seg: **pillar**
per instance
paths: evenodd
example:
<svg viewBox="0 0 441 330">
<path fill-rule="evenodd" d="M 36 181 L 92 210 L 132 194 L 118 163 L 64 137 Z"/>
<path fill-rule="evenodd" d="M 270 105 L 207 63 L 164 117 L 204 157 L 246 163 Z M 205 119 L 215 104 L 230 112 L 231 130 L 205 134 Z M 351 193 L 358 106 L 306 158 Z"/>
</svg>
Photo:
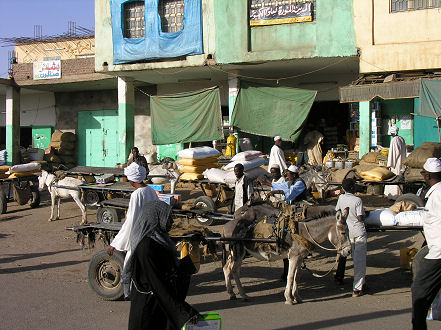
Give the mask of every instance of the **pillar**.
<svg viewBox="0 0 441 330">
<path fill-rule="evenodd" d="M 20 88 L 12 86 L 7 86 L 6 89 L 6 143 L 7 157 L 6 161 L 7 165 L 12 165 L 19 164 L 21 160 L 20 149 Z"/>
<path fill-rule="evenodd" d="M 237 75 L 232 75 L 230 74 L 228 78 L 229 90 L 229 124 L 232 125 L 232 116 L 237 97 L 237 96 L 239 92 L 239 87 L 240 83 L 238 78 Z M 239 139 L 237 131 L 233 134 L 236 136 L 236 153 L 240 152 L 239 151 Z"/>
<path fill-rule="evenodd" d="M 362 156 L 370 151 L 371 143 L 371 116 L 370 101 L 363 101 L 359 103 L 359 138 L 360 144 L 359 157 L 361 158 Z"/>
<path fill-rule="evenodd" d="M 134 88 L 133 79 L 126 77 L 118 77 L 118 127 L 119 143 L 118 162 L 122 164 L 126 163 L 130 150 L 134 145 L 134 112 L 135 105 Z"/>
</svg>

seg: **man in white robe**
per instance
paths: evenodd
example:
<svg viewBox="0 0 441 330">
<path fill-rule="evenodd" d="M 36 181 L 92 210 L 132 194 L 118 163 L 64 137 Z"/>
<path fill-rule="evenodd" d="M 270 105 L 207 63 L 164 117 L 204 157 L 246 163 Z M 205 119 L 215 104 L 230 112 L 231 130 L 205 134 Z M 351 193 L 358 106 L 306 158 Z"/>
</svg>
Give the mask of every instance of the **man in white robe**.
<svg viewBox="0 0 441 330">
<path fill-rule="evenodd" d="M 132 253 L 132 251 L 129 240 L 133 224 L 139 216 L 142 208 L 146 203 L 157 200 L 159 199 L 155 191 L 150 187 L 143 183 L 146 177 L 146 168 L 134 162 L 124 169 L 124 172 L 129 182 L 136 190 L 131 194 L 125 222 L 123 224 L 120 230 L 107 249 L 107 254 L 112 255 L 115 249 L 121 251 L 127 251 L 124 264 L 124 266 Z"/>
<path fill-rule="evenodd" d="M 389 130 L 389 134 L 393 137 L 391 141 L 389 150 L 388 159 L 387 165 L 390 169 L 395 175 L 400 175 L 404 170 L 403 162 L 406 157 L 406 144 L 404 138 L 398 135 L 399 128 L 395 126 L 391 126 Z M 385 185 L 384 194 L 387 197 L 391 199 L 396 199 L 401 193 L 401 188 L 397 185 Z"/>
<path fill-rule="evenodd" d="M 283 174 L 283 171 L 287 169 L 286 161 L 285 158 L 283 150 L 281 149 L 282 141 L 281 137 L 277 135 L 274 139 L 275 143 L 271 150 L 270 155 L 268 167 L 270 170 L 274 164 L 275 164 L 279 165 L 280 170 Z"/>
</svg>

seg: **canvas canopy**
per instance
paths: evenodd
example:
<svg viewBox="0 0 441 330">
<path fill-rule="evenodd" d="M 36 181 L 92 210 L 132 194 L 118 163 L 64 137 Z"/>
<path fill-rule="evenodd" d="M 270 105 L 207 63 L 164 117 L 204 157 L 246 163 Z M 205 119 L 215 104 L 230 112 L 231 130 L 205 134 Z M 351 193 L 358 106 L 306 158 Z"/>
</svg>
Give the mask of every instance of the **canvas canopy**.
<svg viewBox="0 0 441 330">
<path fill-rule="evenodd" d="M 222 122 L 219 88 L 214 86 L 214 88 L 198 91 L 166 96 L 151 96 L 150 101 L 152 128 L 152 144 L 159 145 L 174 143 L 195 142 L 218 140 L 223 139 Z"/>
<path fill-rule="evenodd" d="M 271 87 L 244 81 L 241 80 L 240 89 L 232 115 L 232 125 L 237 127 L 243 131 L 254 134 L 272 137 L 277 135 L 281 136 L 284 140 L 296 141 L 301 131 L 301 128 L 308 115 L 317 93 L 316 91 L 299 89 L 287 87 Z"/>
<path fill-rule="evenodd" d="M 420 98 L 420 106 L 417 110 L 417 115 L 434 118 L 437 118 L 441 116 L 441 81 L 437 80 L 421 79 Z"/>
</svg>

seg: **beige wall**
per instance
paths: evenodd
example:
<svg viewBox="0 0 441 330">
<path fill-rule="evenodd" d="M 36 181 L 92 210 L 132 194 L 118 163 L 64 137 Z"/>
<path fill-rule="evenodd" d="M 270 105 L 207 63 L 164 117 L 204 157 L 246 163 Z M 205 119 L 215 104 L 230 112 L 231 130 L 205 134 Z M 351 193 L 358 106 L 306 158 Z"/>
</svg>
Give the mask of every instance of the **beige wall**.
<svg viewBox="0 0 441 330">
<path fill-rule="evenodd" d="M 93 56 L 95 52 L 95 41 L 94 37 L 84 37 L 80 38 L 76 38 L 67 40 L 41 41 L 35 41 L 31 43 L 24 43 L 15 45 L 15 50 L 18 59 L 18 63 L 32 63 L 38 61 L 42 61 L 48 57 L 56 57 L 60 56 L 62 60 Z"/>
<path fill-rule="evenodd" d="M 361 53 L 360 62 L 360 73 L 416 70 L 441 68 L 441 35 L 438 30 L 441 20 L 441 8 L 393 13 L 389 13 L 389 0 L 354 0 L 354 22 L 358 47 Z"/>
</svg>

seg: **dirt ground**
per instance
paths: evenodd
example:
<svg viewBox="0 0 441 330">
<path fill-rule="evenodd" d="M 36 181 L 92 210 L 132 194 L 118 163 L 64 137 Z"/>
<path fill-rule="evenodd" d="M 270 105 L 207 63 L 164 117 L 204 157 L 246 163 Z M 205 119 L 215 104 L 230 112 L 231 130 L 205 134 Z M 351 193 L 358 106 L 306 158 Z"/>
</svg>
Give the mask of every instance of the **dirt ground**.
<svg viewBox="0 0 441 330">
<path fill-rule="evenodd" d="M 323 328 L 346 329 L 360 328 L 373 329 L 381 328 L 402 329 L 410 328 L 411 296 L 410 292 L 411 272 L 400 268 L 399 249 L 406 247 L 420 247 L 423 240 L 421 233 L 401 231 L 396 232 L 370 233 L 368 243 L 367 271 L 368 293 L 360 298 L 351 298 L 352 262 L 348 261 L 345 283 L 341 286 L 335 284 L 331 275 L 321 279 L 315 278 L 307 269 L 300 272 L 299 289 L 305 303 L 293 306 L 283 305 L 284 284 L 280 280 L 282 261 L 269 264 L 250 258 L 245 259 L 242 274 L 244 287 L 251 298 L 248 302 L 227 300 L 220 261 L 203 260 L 200 272 L 193 277 L 188 299 L 200 312 L 217 311 L 221 315 L 224 329 L 314 329 Z M 14 202 L 9 203 L 7 213 L 0 216 L 0 280 L 2 284 L 0 315 L 2 329 L 117 329 L 126 328 L 130 303 L 125 301 L 110 302 L 102 300 L 93 293 L 87 282 L 87 268 L 92 255 L 104 247 L 99 243 L 92 251 L 82 250 L 76 241 L 76 235 L 65 227 L 80 224 L 80 211 L 73 201 L 62 202 L 61 220 L 48 223 L 50 202 L 47 194 L 43 194 L 41 206 L 36 209 L 18 205 Z M 307 260 L 307 267 L 322 274 L 333 266 L 334 257 L 330 252 L 317 251 L 313 258 Z M 373 196 L 362 196 L 367 208 L 375 208 L 388 202 L 384 199 Z M 185 200 L 195 199 L 201 193 L 188 186 L 180 186 L 179 190 Z M 95 221 L 95 211 L 88 209 L 88 221 Z M 439 328 L 440 323 L 432 320 L 429 324 L 429 329 Z M 215 231 L 220 231 L 221 225 L 209 227 Z"/>
</svg>

